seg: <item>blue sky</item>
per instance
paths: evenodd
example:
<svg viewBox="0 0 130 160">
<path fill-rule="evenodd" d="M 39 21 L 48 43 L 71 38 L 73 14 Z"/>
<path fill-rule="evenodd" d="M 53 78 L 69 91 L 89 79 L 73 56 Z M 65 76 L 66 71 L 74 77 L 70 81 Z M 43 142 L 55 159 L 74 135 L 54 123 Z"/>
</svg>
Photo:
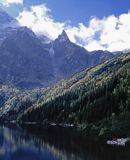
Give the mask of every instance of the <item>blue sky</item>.
<svg viewBox="0 0 130 160">
<path fill-rule="evenodd" d="M 86 48 L 89 51 L 101 49 L 102 50 L 116 51 L 120 51 L 130 49 L 130 0 L 0 0 L 1 7 L 17 19 L 21 25 L 26 26 L 33 30 L 37 34 L 43 34 L 53 40 L 61 33 L 63 29 L 66 31 L 71 41 Z"/>
<path fill-rule="evenodd" d="M 87 22 L 91 16 L 96 16 L 100 18 L 113 14 L 118 15 L 124 12 L 128 12 L 128 11 L 130 8 L 130 0 L 25 0 L 25 7 L 27 4 L 27 6 L 29 5 L 41 3 L 46 3 L 49 8 L 51 8 L 53 17 L 57 20 L 60 21 L 70 20 L 75 24 L 81 22 Z"/>
<path fill-rule="evenodd" d="M 100 18 L 103 18 L 104 16 L 108 16 L 112 14 L 116 15 L 117 16 L 121 14 L 121 13 L 125 13 L 129 11 L 130 9 L 130 0 L 24 0 L 23 5 L 12 5 L 9 7 L 8 8 L 4 7 L 9 13 L 15 16 L 20 12 L 23 8 L 33 6 L 31 5 L 36 5 L 44 3 L 48 4 L 47 5 L 51 10 L 53 16 L 55 20 L 60 21 L 65 21 L 69 20 L 73 23 L 71 24 L 76 24 L 80 22 L 87 23 L 87 22 L 92 16 L 96 16 Z"/>
</svg>

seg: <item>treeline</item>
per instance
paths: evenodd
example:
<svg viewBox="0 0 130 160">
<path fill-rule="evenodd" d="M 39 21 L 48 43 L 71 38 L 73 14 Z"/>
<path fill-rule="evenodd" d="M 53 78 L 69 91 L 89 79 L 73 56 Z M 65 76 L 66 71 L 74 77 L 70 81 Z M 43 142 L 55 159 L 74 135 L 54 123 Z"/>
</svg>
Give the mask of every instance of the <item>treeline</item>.
<svg viewBox="0 0 130 160">
<path fill-rule="evenodd" d="M 127 59 L 126 61 L 120 61 L 116 63 L 114 62 L 115 68 L 111 68 L 112 66 L 102 68 L 95 73 L 95 76 L 91 82 L 86 84 L 85 86 L 85 82 L 80 89 L 71 90 L 62 95 L 51 100 L 38 107 L 29 109 L 29 110 L 24 112 L 23 116 L 18 119 L 22 122 L 26 122 L 31 121 L 29 122 L 50 123 L 63 123 L 79 125 L 83 129 L 88 132 L 93 132 L 101 136 L 103 135 L 120 134 L 130 135 L 130 63 Z"/>
</svg>

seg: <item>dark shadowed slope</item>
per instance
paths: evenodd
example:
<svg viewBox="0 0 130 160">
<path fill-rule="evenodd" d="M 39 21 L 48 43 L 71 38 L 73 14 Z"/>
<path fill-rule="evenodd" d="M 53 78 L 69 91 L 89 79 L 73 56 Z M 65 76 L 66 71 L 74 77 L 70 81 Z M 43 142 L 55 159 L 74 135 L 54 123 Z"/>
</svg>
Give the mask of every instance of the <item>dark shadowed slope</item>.
<svg viewBox="0 0 130 160">
<path fill-rule="evenodd" d="M 94 65 L 101 62 L 105 60 L 113 57 L 113 53 L 101 51 L 96 51 L 92 53 L 87 52 L 85 49 L 71 42 L 68 37 L 64 30 L 61 35 L 59 35 L 57 39 L 51 42 L 48 38 L 43 35 L 35 35 L 31 30 L 26 27 L 20 27 L 17 21 L 10 16 L 6 12 L 2 11 L 0 13 L 0 24 L 2 24 L 0 27 L 0 83 L 6 85 L 11 85 L 15 87 L 19 87 L 25 89 L 38 87 L 42 86 L 43 87 L 48 86 L 55 83 L 60 80 L 68 77 L 84 69 Z"/>
<path fill-rule="evenodd" d="M 25 27 L 20 27 L 22 28 L 17 29 L 14 34 L 5 39 L 0 48 L 0 79 L 2 83 L 7 84 L 12 84 L 15 86 L 27 88 L 34 86 L 34 87 L 42 85 L 47 85 L 49 81 L 51 81 L 53 77 L 53 69 L 50 55 L 48 53 L 43 47 L 41 42 L 35 35 L 32 31 Z"/>
<path fill-rule="evenodd" d="M 130 54 L 127 54 L 120 56 L 107 61 L 92 68 L 76 74 L 69 79 L 61 82 L 57 85 L 52 88 L 46 90 L 43 98 L 39 99 L 38 103 L 33 104 L 33 106 L 26 111 L 23 115 L 19 117 L 20 121 L 27 122 L 27 121 L 45 123 L 45 122 L 52 123 L 63 123 L 74 124 L 79 125 L 90 132 L 94 132 L 96 134 L 101 135 L 114 134 L 128 136 L 130 133 L 130 87 Z"/>
</svg>

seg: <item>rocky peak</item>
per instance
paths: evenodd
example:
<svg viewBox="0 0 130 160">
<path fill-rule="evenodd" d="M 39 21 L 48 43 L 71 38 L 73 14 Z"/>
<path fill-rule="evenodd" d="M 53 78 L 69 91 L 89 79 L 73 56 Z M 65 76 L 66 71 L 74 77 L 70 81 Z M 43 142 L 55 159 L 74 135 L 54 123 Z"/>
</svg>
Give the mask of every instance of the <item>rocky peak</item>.
<svg viewBox="0 0 130 160">
<path fill-rule="evenodd" d="M 66 32 L 63 30 L 61 34 L 58 36 L 58 40 L 59 42 L 63 42 L 70 41 Z"/>
<path fill-rule="evenodd" d="M 33 31 L 26 27 L 26 26 L 24 27 L 19 27 L 17 30 L 17 34 L 20 35 L 28 35 L 32 37 L 36 37 L 36 36 Z"/>
</svg>

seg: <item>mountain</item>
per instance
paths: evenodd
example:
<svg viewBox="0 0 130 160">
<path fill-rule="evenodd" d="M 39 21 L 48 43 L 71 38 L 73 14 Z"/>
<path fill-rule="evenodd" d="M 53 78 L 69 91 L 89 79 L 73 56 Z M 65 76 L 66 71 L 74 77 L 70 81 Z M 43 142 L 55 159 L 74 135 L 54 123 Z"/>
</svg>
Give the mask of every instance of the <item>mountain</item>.
<svg viewBox="0 0 130 160">
<path fill-rule="evenodd" d="M 14 34 L 13 33 L 17 28 L 18 26 L 19 28 L 19 25 L 16 19 L 13 18 L 8 14 L 0 8 L 0 46 L 1 44 L 4 40 L 4 39 L 10 35 L 10 34 Z"/>
<path fill-rule="evenodd" d="M 14 26 L 16 26 L 18 22 L 7 13 L 1 9 L 0 10 L 0 28 L 5 27 L 9 27 L 13 25 Z"/>
<path fill-rule="evenodd" d="M 46 46 L 46 44 L 52 43 L 50 42 L 53 40 L 51 40 L 47 37 L 44 35 L 37 35 L 37 37 L 41 40 L 42 44 Z"/>
<path fill-rule="evenodd" d="M 1 85 L 0 88 L 0 116 L 2 120 L 4 116 L 4 120 L 12 120 L 16 119 L 18 115 L 23 113 L 25 109 L 29 108 L 30 107 L 42 96 L 43 96 L 45 89 L 40 88 L 40 89 L 27 90 L 23 90 L 7 85 Z"/>
<path fill-rule="evenodd" d="M 89 55 L 87 51 L 83 48 L 71 42 L 68 37 L 65 31 L 64 30 L 60 36 L 52 43 L 53 50 L 54 52 L 53 56 L 56 70 L 57 70 L 59 76 L 62 78 L 68 77 L 73 74 L 79 71 L 80 71 L 88 66 L 89 66 Z"/>
<path fill-rule="evenodd" d="M 12 35 L 5 39 L 0 48 L 0 79 L 1 83 L 10 84 L 12 84 L 19 87 L 23 87 L 28 88 L 28 87 L 44 85 L 53 78 L 53 69 L 51 61 L 51 58 L 47 51 L 43 47 L 41 42 L 33 32 L 29 29 L 25 27 L 19 27 Z"/>
<path fill-rule="evenodd" d="M 43 35 L 36 35 L 33 31 L 26 27 L 19 26 L 16 21 L 7 14 L 1 11 L 0 18 L 0 23 L 2 24 L 0 27 L 0 121 L 7 121 L 30 122 L 36 122 L 46 124 L 56 123 L 57 124 L 70 124 L 74 125 L 88 133 L 93 133 L 100 136 L 113 135 L 119 136 L 119 132 L 123 136 L 129 136 L 130 121 L 130 94 L 130 54 L 121 54 L 115 55 L 107 51 L 98 50 L 98 51 L 89 52 L 84 48 L 76 44 L 71 42 L 66 32 L 64 31 L 53 41 L 51 41 Z"/>
<path fill-rule="evenodd" d="M 53 87 L 45 90 L 43 95 L 30 107 L 22 114 L 17 117 L 20 122 L 34 122 L 45 123 L 68 124 L 72 124 L 78 126 L 82 129 L 88 133 L 92 133 L 101 136 L 130 136 L 130 83 L 130 54 L 125 54 L 104 62 L 96 66 L 76 74 L 69 79 L 62 81 Z"/>
<path fill-rule="evenodd" d="M 114 56 L 111 52 L 97 51 L 91 53 L 87 51 L 83 48 L 71 42 L 68 37 L 65 31 L 60 34 L 56 40 L 50 41 L 46 36 L 42 35 L 37 35 L 30 30 L 29 28 L 20 26 L 16 20 L 3 11 L 0 11 L 0 23 L 2 24 L 0 28 L 0 83 L 6 85 L 11 85 L 14 87 L 19 87 L 25 89 L 33 88 L 38 87 L 44 87 L 49 86 L 54 84 L 60 80 L 66 78 L 68 78 L 77 72 L 90 67 L 105 60 L 113 57 Z"/>
<path fill-rule="evenodd" d="M 105 60 L 113 57 L 113 54 L 109 52 L 99 51 L 89 52 L 82 47 L 79 46 L 71 42 L 68 37 L 65 31 L 63 31 L 53 43 L 52 41 L 52 48 L 54 61 L 57 75 L 61 78 L 67 78 L 76 73 L 84 69 L 92 66 Z"/>
<path fill-rule="evenodd" d="M 91 56 L 90 60 L 91 58 L 91 66 L 95 66 L 94 65 L 102 62 L 113 57 L 114 56 L 113 53 L 112 53 L 108 51 L 96 50 L 97 51 L 93 51 L 89 53 Z"/>
</svg>

